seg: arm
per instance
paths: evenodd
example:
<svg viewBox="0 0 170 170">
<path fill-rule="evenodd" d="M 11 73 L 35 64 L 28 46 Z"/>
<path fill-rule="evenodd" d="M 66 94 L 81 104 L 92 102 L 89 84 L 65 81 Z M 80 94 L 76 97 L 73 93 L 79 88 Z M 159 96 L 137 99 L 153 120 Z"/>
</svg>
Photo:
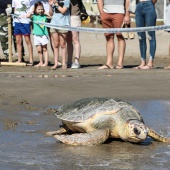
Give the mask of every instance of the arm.
<svg viewBox="0 0 170 170">
<path fill-rule="evenodd" d="M 49 13 L 45 11 L 44 14 L 48 16 L 47 17 L 51 19 L 52 18 L 50 14 Z"/>
<path fill-rule="evenodd" d="M 68 9 L 69 8 L 62 6 L 64 7 L 59 6 L 58 2 L 55 0 L 53 0 L 55 6 L 58 10 L 60 13 L 64 14 Z"/>
<path fill-rule="evenodd" d="M 125 12 L 124 23 L 126 24 L 130 24 L 130 14 L 128 10 L 129 8 L 130 0 L 125 0 Z"/>
<path fill-rule="evenodd" d="M 103 13 L 103 0 L 98 0 L 97 3 L 99 12 L 101 13 L 99 14 Z"/>
<path fill-rule="evenodd" d="M 50 4 L 49 9 L 49 13 L 52 17 L 53 14 L 53 10 L 52 8 L 53 2 L 53 0 L 49 0 L 49 6 Z"/>
<path fill-rule="evenodd" d="M 32 15 L 34 11 L 34 7 L 29 11 L 31 12 L 28 12 L 26 16 L 27 18 L 31 18 Z"/>
</svg>

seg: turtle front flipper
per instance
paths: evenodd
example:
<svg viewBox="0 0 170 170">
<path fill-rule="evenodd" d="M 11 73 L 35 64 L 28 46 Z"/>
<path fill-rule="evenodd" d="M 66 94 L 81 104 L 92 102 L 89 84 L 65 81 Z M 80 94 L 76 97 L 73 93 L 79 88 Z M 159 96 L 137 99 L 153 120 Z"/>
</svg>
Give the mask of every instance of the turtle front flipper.
<svg viewBox="0 0 170 170">
<path fill-rule="evenodd" d="M 60 128 L 59 130 L 55 131 L 46 132 L 46 135 L 50 136 L 54 136 L 54 135 L 67 133 L 67 130 L 64 128 Z"/>
<path fill-rule="evenodd" d="M 108 139 L 109 135 L 109 129 L 99 129 L 101 130 L 96 130 L 92 132 L 86 133 L 75 133 L 71 135 L 54 135 L 54 139 L 55 138 L 60 141 L 66 144 L 75 145 L 95 145 L 103 143 Z"/>
<path fill-rule="evenodd" d="M 148 136 L 149 136 L 155 140 L 156 140 L 160 142 L 170 142 L 170 138 L 164 137 L 160 135 L 156 132 L 153 130 L 149 128 L 147 128 L 148 132 Z"/>
</svg>

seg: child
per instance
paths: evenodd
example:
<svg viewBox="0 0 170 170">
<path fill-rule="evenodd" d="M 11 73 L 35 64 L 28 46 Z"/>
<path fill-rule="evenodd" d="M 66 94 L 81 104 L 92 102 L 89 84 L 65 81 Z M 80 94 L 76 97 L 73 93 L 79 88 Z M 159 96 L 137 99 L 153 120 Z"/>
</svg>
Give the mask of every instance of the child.
<svg viewBox="0 0 170 170">
<path fill-rule="evenodd" d="M 35 67 L 43 67 L 48 66 L 48 56 L 47 45 L 49 41 L 48 38 L 48 32 L 47 27 L 34 23 L 34 21 L 36 21 L 45 22 L 47 19 L 47 15 L 50 19 L 51 16 L 47 13 L 45 12 L 43 4 L 39 1 L 40 2 L 35 3 L 33 8 L 30 13 L 27 14 L 27 17 L 32 18 L 33 24 L 33 29 L 34 41 L 34 45 L 36 45 L 36 46 L 40 61 Z M 43 60 L 43 53 L 44 55 L 45 59 L 45 63 Z"/>
<path fill-rule="evenodd" d="M 53 0 L 49 0 L 50 10 L 50 15 L 53 15 L 51 22 L 51 24 L 55 24 L 57 26 L 70 26 L 70 11 L 69 13 L 70 0 L 57 0 L 59 1 Z M 66 38 L 68 31 L 55 29 L 56 28 L 50 28 L 50 31 L 52 35 L 52 41 L 54 52 L 54 63 L 55 63 L 53 67 L 50 68 L 54 70 L 58 67 L 59 49 L 60 46 L 62 50 L 62 68 L 65 69 L 67 68 L 66 59 L 66 54 L 67 50 L 66 45 Z"/>
<path fill-rule="evenodd" d="M 18 61 L 16 62 L 22 62 L 22 36 L 24 36 L 28 49 L 29 55 L 29 61 L 28 65 L 33 65 L 33 50 L 31 41 L 30 36 L 31 31 L 30 26 L 30 21 L 27 17 L 26 19 L 27 10 L 28 11 L 30 7 L 30 0 L 13 0 L 12 2 L 12 6 L 14 9 L 14 15 L 17 16 L 13 19 L 14 25 L 14 34 L 16 37 L 16 42 L 18 54 Z"/>
</svg>

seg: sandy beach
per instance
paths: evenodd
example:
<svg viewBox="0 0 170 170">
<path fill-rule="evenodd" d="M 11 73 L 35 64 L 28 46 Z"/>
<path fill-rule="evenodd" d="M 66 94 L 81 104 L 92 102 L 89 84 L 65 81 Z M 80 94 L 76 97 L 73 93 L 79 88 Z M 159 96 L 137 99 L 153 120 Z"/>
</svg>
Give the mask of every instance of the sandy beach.
<svg viewBox="0 0 170 170">
<path fill-rule="evenodd" d="M 0 164 L 2 170 L 11 169 L 30 169 L 34 170 L 43 169 L 80 169 L 102 169 L 166 169 L 170 166 L 168 155 L 170 151 L 168 144 L 164 144 L 148 141 L 142 145 L 135 145 L 128 143 L 124 143 L 117 141 L 94 147 L 75 147 L 63 145 L 52 138 L 45 136 L 45 131 L 52 130 L 56 130 L 61 122 L 54 115 L 55 110 L 64 103 L 86 97 L 105 97 L 120 98 L 134 104 L 140 111 L 144 117 L 145 122 L 163 135 L 167 135 L 169 131 L 169 109 L 170 95 L 169 91 L 170 85 L 170 70 L 165 70 L 162 68 L 168 64 L 168 54 L 169 34 L 162 31 L 157 31 L 157 52 L 156 52 L 154 69 L 148 70 L 135 70 L 131 67 L 138 65 L 140 61 L 137 35 L 134 40 L 128 40 L 124 65 L 124 69 L 100 70 L 96 69 L 105 62 L 106 51 L 105 50 L 105 40 L 103 35 L 81 33 L 82 53 L 81 64 L 83 68 L 74 70 L 70 69 L 64 70 L 60 68 L 56 70 L 50 70 L 50 66 L 43 68 L 37 68 L 29 66 L 24 67 L 8 66 L 0 66 L 0 137 L 1 141 L 0 148 Z M 114 56 L 114 66 L 116 66 L 117 58 L 117 49 Z M 50 49 L 50 63 L 53 64 L 53 57 Z M 34 49 L 35 61 L 38 61 L 36 50 Z M 26 61 L 28 55 L 26 50 Z"/>
</svg>

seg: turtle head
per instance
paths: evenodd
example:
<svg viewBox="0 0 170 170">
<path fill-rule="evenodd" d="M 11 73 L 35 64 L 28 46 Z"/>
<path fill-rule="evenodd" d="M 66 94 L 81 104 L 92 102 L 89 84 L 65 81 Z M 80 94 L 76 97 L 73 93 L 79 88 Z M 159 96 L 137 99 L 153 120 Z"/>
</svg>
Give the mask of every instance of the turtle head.
<svg viewBox="0 0 170 170">
<path fill-rule="evenodd" d="M 148 134 L 147 126 L 146 128 L 145 125 L 141 122 L 137 120 L 131 120 L 129 121 L 128 121 L 126 125 L 127 125 L 126 138 L 125 140 L 131 142 L 137 143 L 142 141 L 145 140 Z"/>
</svg>

